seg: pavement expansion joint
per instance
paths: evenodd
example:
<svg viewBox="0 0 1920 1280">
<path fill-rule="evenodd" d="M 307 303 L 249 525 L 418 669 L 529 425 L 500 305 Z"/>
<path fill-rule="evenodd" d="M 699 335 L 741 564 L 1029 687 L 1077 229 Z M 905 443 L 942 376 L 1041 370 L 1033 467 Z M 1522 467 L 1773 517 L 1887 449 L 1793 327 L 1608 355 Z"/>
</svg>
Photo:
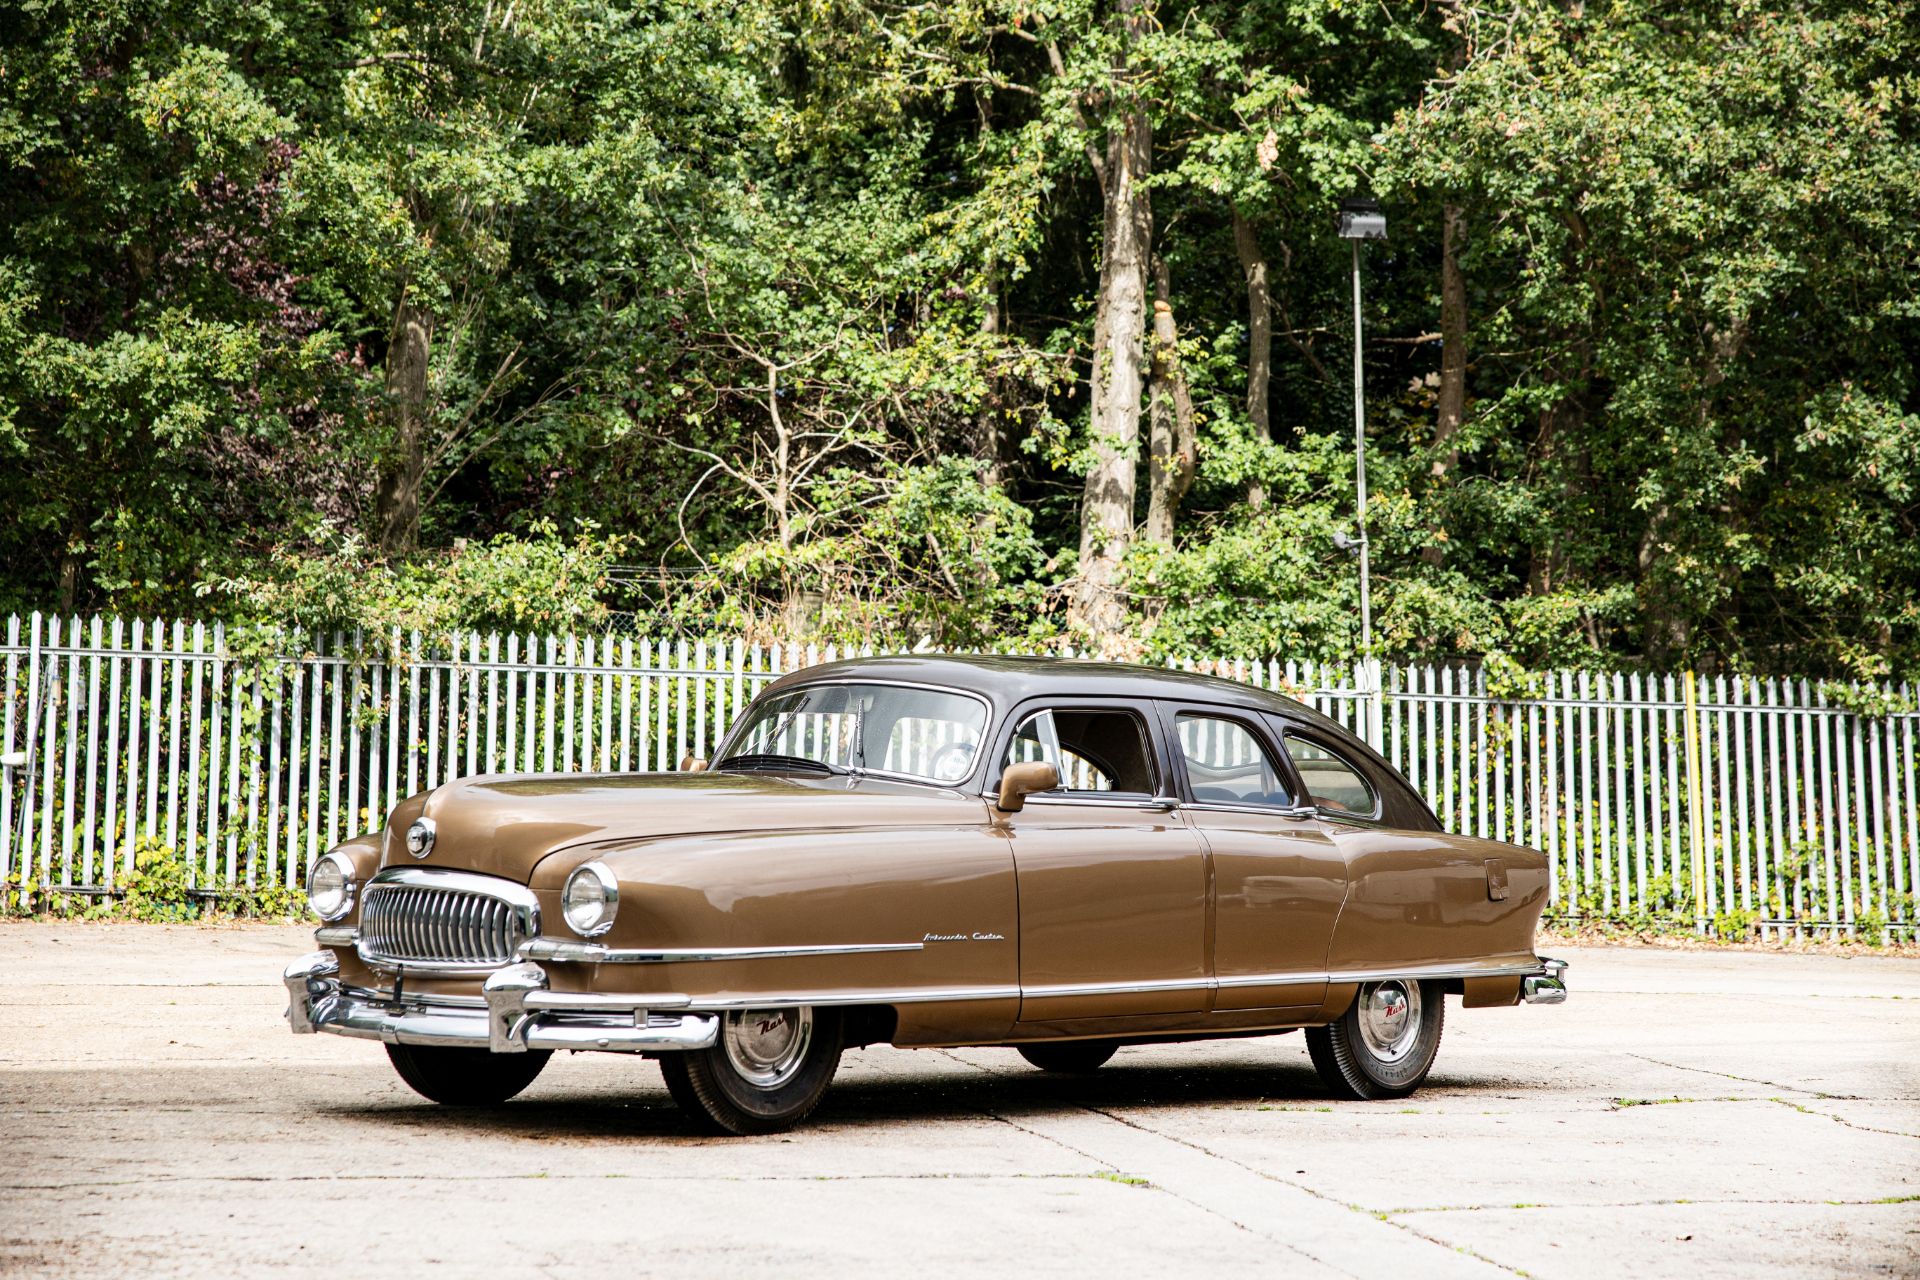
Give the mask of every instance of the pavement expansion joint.
<svg viewBox="0 0 1920 1280">
<path fill-rule="evenodd" d="M 1639 1053 L 1630 1053 L 1626 1056 L 1670 1069 L 1717 1076 L 1726 1079 L 1806 1094 L 1822 1099 L 1857 1101 L 1866 1100 L 1856 1095 L 1830 1093 L 1817 1089 L 1694 1066 L 1670 1062 Z"/>
<path fill-rule="evenodd" d="M 1764 1100 L 1784 1106 L 1806 1115 L 1827 1118 L 1851 1130 L 1919 1140 L 1920 1133 L 1882 1128 L 1874 1126 L 1860 1124 L 1829 1112 L 1813 1109 L 1783 1098 L 1771 1098 Z"/>
</svg>

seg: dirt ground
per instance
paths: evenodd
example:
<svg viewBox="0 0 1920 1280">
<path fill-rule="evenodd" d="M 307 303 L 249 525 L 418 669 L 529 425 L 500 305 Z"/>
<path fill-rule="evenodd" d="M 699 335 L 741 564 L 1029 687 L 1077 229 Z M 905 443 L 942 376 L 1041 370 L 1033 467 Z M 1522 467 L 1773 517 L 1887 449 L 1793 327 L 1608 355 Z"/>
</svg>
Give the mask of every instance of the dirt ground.
<svg viewBox="0 0 1920 1280">
<path fill-rule="evenodd" d="M 279 968 L 311 943 L 303 928 L 0 924 L 0 1274 L 65 1276 L 323 1274 L 572 1275 L 1090 1274 L 1356 1276 L 1920 1275 L 1920 961 L 1906 958 L 1629 948 L 1542 949 L 1572 961 L 1566 1006 L 1463 1011 L 1452 1001 L 1438 1065 L 1426 1089 L 1405 1104 L 1332 1103 L 1319 1086 L 1299 1036 L 1129 1049 L 1088 1079 L 1044 1078 L 1008 1050 L 852 1052 L 813 1123 L 778 1139 L 693 1137 L 648 1062 L 604 1054 L 558 1059 L 520 1100 L 489 1113 L 444 1112 L 405 1090 L 374 1043 L 287 1034 Z"/>
</svg>

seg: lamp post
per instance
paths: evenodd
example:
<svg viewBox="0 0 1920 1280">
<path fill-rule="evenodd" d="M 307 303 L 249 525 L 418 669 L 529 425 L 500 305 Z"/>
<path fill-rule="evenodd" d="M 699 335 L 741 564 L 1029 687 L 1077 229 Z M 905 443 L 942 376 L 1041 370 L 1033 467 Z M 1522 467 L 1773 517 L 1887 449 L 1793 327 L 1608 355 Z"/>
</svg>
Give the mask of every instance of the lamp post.
<svg viewBox="0 0 1920 1280">
<path fill-rule="evenodd" d="M 1367 739 L 1377 747 L 1380 735 L 1380 679 L 1372 644 L 1370 596 L 1370 565 L 1366 518 L 1367 499 L 1363 381 L 1360 246 L 1364 239 L 1386 239 L 1386 220 L 1376 200 L 1355 197 L 1341 200 L 1339 211 L 1339 235 L 1352 243 L 1354 421 L 1355 425 L 1357 545 L 1359 564 L 1362 637 L 1360 675 L 1363 691 L 1368 694 Z"/>
</svg>

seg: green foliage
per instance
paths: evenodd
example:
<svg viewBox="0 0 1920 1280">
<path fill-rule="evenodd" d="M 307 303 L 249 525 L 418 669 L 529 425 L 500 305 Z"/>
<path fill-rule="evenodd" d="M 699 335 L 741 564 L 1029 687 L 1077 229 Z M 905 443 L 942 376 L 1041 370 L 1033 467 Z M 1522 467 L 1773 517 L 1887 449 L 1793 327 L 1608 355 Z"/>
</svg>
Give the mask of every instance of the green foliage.
<svg viewBox="0 0 1920 1280">
<path fill-rule="evenodd" d="M 197 891 L 194 884 L 195 870 L 183 851 L 145 834 L 135 841 L 132 868 L 120 872 L 113 894 L 99 897 L 43 893 L 23 883 L 20 871 L 11 873 L 0 896 L 0 911 L 16 915 L 41 914 L 95 921 L 128 921 L 180 923 L 236 918 L 308 922 L 312 920 L 302 889 L 275 880 L 271 860 L 266 861 L 267 882 L 212 894 Z"/>
<path fill-rule="evenodd" d="M 1351 660 L 1359 644 L 1356 568 L 1333 539 L 1354 532 L 1348 246 L 1330 233 L 1333 203 L 1369 188 L 1387 201 L 1392 238 L 1364 247 L 1372 601 L 1379 657 L 1479 659 L 1493 668 L 1757 670 L 1867 683 L 1920 670 L 1920 17 L 1894 0 L 1408 7 L 1301 0 L 1147 5 L 1131 30 L 1110 4 L 530 1 L 511 5 L 49 0 L 15 8 L 0 36 L 0 608 L 217 616 L 261 631 L 599 630 L 618 611 L 649 627 L 844 641 L 1081 644 L 1064 606 L 1076 575 L 1104 204 L 1094 162 L 1124 110 L 1151 120 L 1153 232 L 1194 408 L 1198 470 L 1170 541 L 1137 541 L 1125 568 L 1129 652 Z M 1441 225 L 1452 216 L 1466 295 L 1465 420 L 1439 439 Z M 1248 410 L 1247 244 L 1262 255 L 1272 300 L 1271 438 Z M 396 475 L 418 482 L 418 545 L 388 535 Z M 417 414 L 394 336 L 407 313 L 426 335 Z"/>
<path fill-rule="evenodd" d="M 377 642 L 395 632 L 440 635 L 455 631 L 500 630 L 547 634 L 597 631 L 607 623 L 608 571 L 626 545 L 623 539 L 599 536 L 588 527 L 565 540 L 551 524 L 539 523 L 527 539 L 504 534 L 486 543 L 461 545 L 444 554 L 395 565 L 374 557 L 355 536 L 330 541 L 319 553 L 278 548 L 257 577 L 211 579 L 199 585 L 200 594 L 224 601 L 222 611 L 269 630 L 285 627 L 310 636 L 361 630 Z"/>
</svg>

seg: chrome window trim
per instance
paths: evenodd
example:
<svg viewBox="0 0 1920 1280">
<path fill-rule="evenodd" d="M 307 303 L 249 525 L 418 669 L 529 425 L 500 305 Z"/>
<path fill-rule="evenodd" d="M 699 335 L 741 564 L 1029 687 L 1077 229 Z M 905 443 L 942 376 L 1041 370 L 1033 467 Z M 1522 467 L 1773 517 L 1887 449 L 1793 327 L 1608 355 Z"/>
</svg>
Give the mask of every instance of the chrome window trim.
<svg viewBox="0 0 1920 1280">
<path fill-rule="evenodd" d="M 820 680 L 800 681 L 779 691 L 779 697 L 813 687 L 883 687 L 942 693 L 971 700 L 979 704 L 985 712 L 974 758 L 967 773 L 956 779 L 943 781 L 912 774 L 865 768 L 845 770 L 850 777 L 910 782 L 943 790 L 965 790 L 980 770 L 981 750 L 992 736 L 995 724 L 993 703 L 985 696 L 971 690 L 944 685 L 898 680 L 829 678 Z M 715 752 L 713 769 L 717 772 L 739 734 L 744 733 L 747 722 L 743 713 L 736 730 L 730 731 L 726 739 Z M 758 698 L 757 694 L 748 703 L 748 710 Z"/>
<path fill-rule="evenodd" d="M 1224 812 L 1283 818 L 1304 822 L 1323 816 L 1323 811 L 1312 805 L 1291 805 L 1287 806 L 1194 801 L 1181 803 L 1181 808 L 1201 812 Z"/>
<path fill-rule="evenodd" d="M 1157 797 L 1139 792 L 1063 792 L 1055 791 L 1032 793 L 1025 798 L 1028 805 L 1087 805 L 1112 808 L 1150 810 L 1165 812 L 1173 808 L 1187 807 L 1184 802 L 1165 796 Z M 997 797 L 995 793 L 981 798 L 991 800 Z"/>
</svg>

